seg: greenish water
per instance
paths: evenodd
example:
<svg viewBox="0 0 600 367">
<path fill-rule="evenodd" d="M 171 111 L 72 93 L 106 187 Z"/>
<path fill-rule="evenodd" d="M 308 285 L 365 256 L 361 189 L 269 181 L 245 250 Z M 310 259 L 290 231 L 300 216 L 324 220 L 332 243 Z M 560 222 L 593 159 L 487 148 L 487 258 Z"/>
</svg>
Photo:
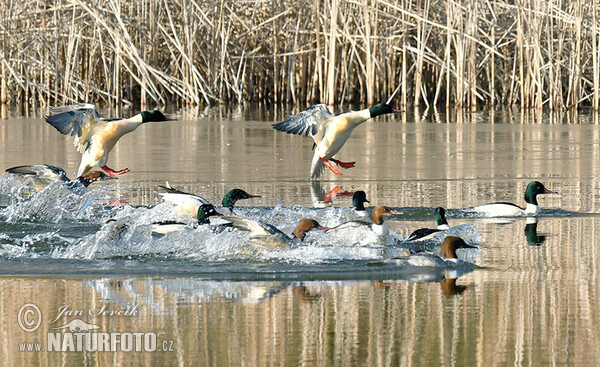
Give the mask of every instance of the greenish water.
<svg viewBox="0 0 600 367">
<path fill-rule="evenodd" d="M 600 251 L 598 247 L 600 134 L 594 114 L 547 115 L 508 110 L 468 114 L 413 112 L 393 118 L 379 118 L 358 127 L 337 157 L 343 161 L 356 161 L 356 167 L 337 177 L 328 171 L 317 185 L 308 181 L 312 142 L 309 138 L 276 133 L 269 125 L 296 111 L 251 111 L 210 109 L 179 111 L 177 123 L 146 125 L 123 138 L 111 153 L 108 164 L 115 169 L 128 167 L 132 170 L 117 181 L 96 183 L 82 196 L 56 184 L 36 193 L 24 181 L 5 174 L 0 177 L 0 321 L 6 328 L 0 359 L 13 364 L 79 364 L 228 365 L 515 365 L 594 365 L 600 358 L 598 302 Z M 235 186 L 262 197 L 240 202 L 235 215 L 265 220 L 290 233 L 299 217 L 312 217 L 331 227 L 351 216 L 349 196 L 335 196 L 328 207 L 314 200 L 338 186 L 344 191 L 365 190 L 371 205 L 388 205 L 405 213 L 389 223 L 393 235 L 383 243 L 358 233 L 337 237 L 311 231 L 305 244 L 286 251 L 249 248 L 245 234 L 234 231 L 215 233 L 204 228 L 158 237 L 151 234 L 151 222 L 170 218 L 171 208 L 161 203 L 157 188 L 167 180 L 176 187 L 201 195 L 218 205 L 225 191 Z M 80 161 L 71 140 L 45 124 L 41 115 L 25 117 L 8 111 L 0 122 L 0 168 L 43 162 L 63 167 L 72 177 Z M 19 352 L 20 342 L 42 342 L 47 349 L 48 333 L 76 317 L 99 326 L 99 332 L 152 332 L 172 346 L 167 352 Z M 458 268 L 404 267 L 384 262 L 407 245 L 403 241 L 414 229 L 434 226 L 433 207 L 447 207 L 452 232 L 480 249 L 458 250 L 463 262 Z M 517 218 L 494 220 L 474 217 L 458 209 L 496 201 L 509 201 L 523 206 L 523 191 L 530 180 L 538 180 L 560 194 L 539 196 L 542 213 L 537 219 Z M 20 309 L 26 303 L 36 304 L 43 316 L 40 328 L 27 334 L 17 321 Z M 136 315 L 89 315 L 89 310 L 117 310 L 139 304 Z M 64 314 L 51 323 L 67 304 L 71 310 L 83 310 L 84 316 Z M 427 246 L 438 252 L 441 238 Z"/>
</svg>

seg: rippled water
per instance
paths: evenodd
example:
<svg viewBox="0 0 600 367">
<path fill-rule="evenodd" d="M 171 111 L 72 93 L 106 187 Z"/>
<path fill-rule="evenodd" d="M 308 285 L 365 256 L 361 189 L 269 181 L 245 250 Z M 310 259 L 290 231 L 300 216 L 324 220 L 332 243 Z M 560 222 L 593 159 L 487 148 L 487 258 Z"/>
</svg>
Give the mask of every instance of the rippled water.
<svg viewBox="0 0 600 367">
<path fill-rule="evenodd" d="M 124 137 L 111 153 L 108 164 L 117 170 L 128 166 L 132 171 L 117 181 L 95 183 L 83 195 L 56 183 L 36 192 L 24 179 L 0 175 L 0 281 L 3 298 L 0 319 L 6 330 L 0 359 L 22 364 L 42 359 L 53 365 L 79 363 L 89 365 L 114 363 L 114 353 L 88 352 L 19 352 L 20 342 L 46 342 L 48 332 L 79 315 L 61 314 L 61 309 L 84 310 L 86 322 L 98 324 L 102 332 L 156 332 L 160 340 L 172 341 L 172 352 L 117 352 L 125 364 L 146 363 L 152 357 L 152 364 L 245 365 L 285 364 L 402 365 L 592 364 L 600 358 L 598 299 L 600 252 L 596 243 L 598 238 L 600 133 L 594 114 L 549 115 L 508 110 L 467 114 L 414 111 L 401 116 L 379 118 L 356 129 L 337 158 L 358 163 L 338 178 L 328 171 L 318 184 L 307 180 L 312 155 L 310 138 L 275 133 L 269 125 L 296 111 L 207 109 L 179 111 L 175 124 L 149 124 Z M 372 205 L 388 205 L 404 213 L 388 222 L 393 232 L 385 241 L 359 231 L 334 236 L 312 230 L 303 244 L 288 250 L 264 249 L 250 243 L 243 231 L 216 231 L 203 227 L 161 236 L 152 233 L 152 222 L 175 219 L 171 205 L 161 202 L 158 186 L 168 180 L 173 186 L 201 195 L 218 205 L 227 189 L 238 187 L 262 197 L 238 202 L 235 215 L 266 221 L 290 233 L 298 219 L 310 216 L 329 228 L 353 216 L 349 193 L 364 189 Z M 22 112 L 5 111 L 0 124 L 0 166 L 5 168 L 25 164 L 45 163 L 62 166 L 72 177 L 80 161 L 70 139 L 47 127 L 40 114 L 22 118 Z M 479 248 L 457 250 L 462 262 L 452 267 L 399 266 L 386 261 L 405 248 L 424 248 L 404 241 L 415 228 L 434 227 L 433 208 L 445 206 L 452 229 L 423 247 L 436 253 L 445 234 L 457 235 Z M 537 179 L 560 194 L 539 196 L 543 211 L 538 218 L 478 218 L 460 209 L 494 201 L 510 201 L 524 206 L 523 193 L 529 181 Z M 21 305 L 34 302 L 44 316 L 40 329 L 28 334 L 16 323 Z M 88 310 L 125 308 L 139 303 L 140 312 L 133 316 L 89 315 Z M 339 196 L 318 201 L 335 188 Z"/>
</svg>

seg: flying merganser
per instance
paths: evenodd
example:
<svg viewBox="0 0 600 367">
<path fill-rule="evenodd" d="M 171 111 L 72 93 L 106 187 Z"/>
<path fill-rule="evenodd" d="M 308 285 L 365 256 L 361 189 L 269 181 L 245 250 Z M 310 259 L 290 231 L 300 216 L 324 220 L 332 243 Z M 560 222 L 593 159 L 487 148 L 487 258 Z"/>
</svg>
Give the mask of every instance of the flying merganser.
<svg viewBox="0 0 600 367">
<path fill-rule="evenodd" d="M 272 248 L 287 248 L 294 245 L 300 244 L 304 239 L 307 232 L 314 229 L 324 230 L 328 230 L 329 228 L 321 226 L 316 220 L 304 218 L 299 221 L 291 236 L 289 236 L 274 226 L 269 224 L 235 216 L 222 216 L 221 218 L 231 223 L 233 227 L 241 230 L 250 232 L 248 236 L 249 239 L 265 247 Z"/>
<path fill-rule="evenodd" d="M 126 173 L 130 170 L 126 168 L 117 172 L 106 165 L 108 154 L 122 136 L 133 131 L 143 123 L 151 122 L 172 121 L 177 119 L 167 118 L 164 114 L 157 110 L 144 111 L 130 118 L 116 118 L 110 119 L 102 117 L 93 104 L 84 103 L 80 104 L 50 108 L 50 115 L 46 117 L 46 122 L 58 130 L 61 134 L 75 136 L 74 145 L 83 156 L 78 170 L 77 177 L 91 170 L 94 166 L 98 166 L 112 176 Z"/>
<path fill-rule="evenodd" d="M 158 186 L 167 191 L 163 193 L 159 193 L 165 202 L 169 202 L 176 205 L 176 211 L 179 212 L 190 213 L 195 215 L 198 211 L 198 208 L 203 204 L 211 204 L 208 200 L 198 195 L 184 192 L 171 186 L 167 181 L 165 186 Z M 226 192 L 222 200 L 222 206 L 229 209 L 231 215 L 233 212 L 233 207 L 238 200 L 261 197 L 258 195 L 252 195 L 241 189 L 235 188 Z"/>
<path fill-rule="evenodd" d="M 389 235 L 389 227 L 384 221 L 385 217 L 393 215 L 401 215 L 401 212 L 397 212 L 386 206 L 377 206 L 372 210 L 371 217 L 372 223 L 364 220 L 353 220 L 341 224 L 328 230 L 326 233 L 334 233 L 351 228 L 361 228 L 373 231 L 377 236 L 386 237 Z"/>
<path fill-rule="evenodd" d="M 439 256 L 429 253 L 423 252 L 411 254 L 407 256 L 403 256 L 392 259 L 395 264 L 405 266 L 415 266 L 438 267 L 456 266 L 459 262 L 459 259 L 456 253 L 456 250 L 462 248 L 479 248 L 467 244 L 462 238 L 453 236 L 447 236 L 444 240 L 442 244 Z"/>
<path fill-rule="evenodd" d="M 528 216 L 537 215 L 542 211 L 537 201 L 537 195 L 544 194 L 556 193 L 558 192 L 546 189 L 542 183 L 538 181 L 533 181 L 528 184 L 524 195 L 524 199 L 527 204 L 525 208 L 522 208 L 512 203 L 502 202 L 492 203 L 474 207 L 469 210 L 482 214 L 488 217 L 503 217 L 527 215 Z"/>
<path fill-rule="evenodd" d="M 366 194 L 364 191 L 360 190 L 361 191 L 356 191 L 353 195 L 352 202 L 354 213 L 360 218 L 369 218 L 369 214 L 365 208 L 363 203 L 370 203 L 367 199 Z"/>
<path fill-rule="evenodd" d="M 416 241 L 426 241 L 431 239 L 441 231 L 444 231 L 450 229 L 450 227 L 445 217 L 445 209 L 441 207 L 437 207 L 434 211 L 435 216 L 437 224 L 437 228 L 433 229 L 427 228 L 423 228 L 413 231 L 405 241 L 415 242 Z"/>
<path fill-rule="evenodd" d="M 316 105 L 282 122 L 272 125 L 274 129 L 291 134 L 310 136 L 314 139 L 315 150 L 311 166 L 310 180 L 317 179 L 321 174 L 326 165 L 335 175 L 341 175 L 341 171 L 333 167 L 330 161 L 345 169 L 354 167 L 355 162 L 342 162 L 332 157 L 342 148 L 350 136 L 354 128 L 371 118 L 386 114 L 404 112 L 401 110 L 397 110 L 386 104 L 380 103 L 366 109 L 348 112 L 337 115 L 333 115 L 325 104 Z"/>
<path fill-rule="evenodd" d="M 197 221 L 193 223 L 184 223 L 177 221 L 163 221 L 152 224 L 152 232 L 160 234 L 165 234 L 177 231 L 181 231 L 195 228 L 199 225 L 210 224 L 209 217 L 223 216 L 218 212 L 217 212 L 213 205 L 209 203 L 200 205 L 197 211 Z"/>
<path fill-rule="evenodd" d="M 39 164 L 35 165 L 25 165 L 13 167 L 6 169 L 6 172 L 31 178 L 31 182 L 36 190 L 40 190 L 51 183 L 57 181 L 62 181 L 70 188 L 77 188 L 82 187 L 86 188 L 93 182 L 116 178 L 108 175 L 101 171 L 93 171 L 87 172 L 80 176 L 75 180 L 69 179 L 65 170 L 59 167 L 46 164 Z"/>
</svg>

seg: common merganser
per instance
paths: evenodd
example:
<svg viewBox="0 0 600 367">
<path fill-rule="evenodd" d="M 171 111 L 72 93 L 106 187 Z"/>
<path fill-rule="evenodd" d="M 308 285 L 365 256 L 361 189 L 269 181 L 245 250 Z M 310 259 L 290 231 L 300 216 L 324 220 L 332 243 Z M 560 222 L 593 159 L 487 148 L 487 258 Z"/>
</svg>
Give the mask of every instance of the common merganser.
<svg viewBox="0 0 600 367">
<path fill-rule="evenodd" d="M 358 218 L 368 218 L 369 214 L 365 208 L 363 203 L 370 203 L 367 199 L 366 194 L 364 191 L 361 190 L 357 191 L 353 194 L 352 203 L 354 212 Z"/>
<path fill-rule="evenodd" d="M 456 250 L 462 248 L 479 248 L 467 244 L 462 238 L 454 236 L 447 236 L 444 240 L 442 244 L 439 256 L 431 253 L 422 252 L 411 254 L 407 256 L 403 254 L 403 256 L 392 259 L 395 264 L 405 266 L 445 267 L 450 266 L 455 266 L 459 263 L 459 259 L 456 253 Z"/>
<path fill-rule="evenodd" d="M 383 237 L 387 237 L 389 234 L 389 227 L 384 221 L 385 217 L 393 215 L 401 215 L 401 212 L 397 212 L 386 206 L 378 206 L 373 209 L 371 216 L 372 223 L 364 220 L 354 220 L 342 223 L 330 229 L 325 233 L 334 233 L 351 228 L 371 230 L 378 236 Z"/>
<path fill-rule="evenodd" d="M 533 181 L 528 184 L 524 195 L 524 199 L 527 204 L 525 208 L 522 208 L 513 203 L 501 202 L 494 203 L 473 207 L 470 210 L 489 217 L 503 217 L 529 215 L 527 216 L 537 215 L 542 211 L 537 201 L 537 195 L 544 194 L 556 193 L 558 192 L 546 189 L 542 183 L 538 181 Z"/>
<path fill-rule="evenodd" d="M 197 211 L 196 222 L 192 223 L 185 223 L 177 221 L 165 221 L 157 222 L 152 224 L 152 232 L 160 234 L 165 234 L 177 231 L 181 231 L 190 229 L 195 228 L 199 225 L 210 224 L 209 217 L 222 216 L 219 212 L 217 212 L 213 205 L 209 203 L 200 205 Z"/>
<path fill-rule="evenodd" d="M 150 122 L 173 121 L 177 119 L 167 118 L 164 114 L 157 110 L 144 111 L 130 118 L 116 118 L 110 119 L 102 117 L 93 104 L 84 103 L 50 108 L 50 115 L 45 118 L 48 123 L 58 130 L 61 134 L 75 136 L 74 145 L 83 156 L 76 176 L 81 176 L 95 166 L 99 166 L 111 176 L 127 173 L 129 168 L 116 171 L 108 167 L 106 163 L 109 153 L 122 136 L 133 131 L 142 124 Z"/>
<path fill-rule="evenodd" d="M 167 181 L 165 186 L 158 186 L 167 191 L 163 193 L 159 193 L 165 202 L 175 203 L 177 212 L 190 213 L 195 215 L 202 204 L 211 204 L 208 200 L 198 195 L 184 192 L 171 186 Z M 235 188 L 226 192 L 222 200 L 222 206 L 229 209 L 230 213 L 232 214 L 235 203 L 239 200 L 261 197 L 258 195 L 252 195 L 241 189 Z"/>
<path fill-rule="evenodd" d="M 429 228 L 423 228 L 413 231 L 406 240 L 411 242 L 422 241 L 426 241 L 431 239 L 437 235 L 440 231 L 444 231 L 450 229 L 450 227 L 445 217 L 445 209 L 441 207 L 437 207 L 434 211 L 435 216 L 437 224 L 437 228 L 433 229 Z"/>
<path fill-rule="evenodd" d="M 69 179 L 65 170 L 59 167 L 46 164 L 38 164 L 36 165 L 23 165 L 9 168 L 5 170 L 8 173 L 14 174 L 31 178 L 32 183 L 34 188 L 39 190 L 53 182 L 58 181 L 62 181 L 70 188 L 88 187 L 93 182 L 116 178 L 108 175 L 101 171 L 93 171 L 87 172 L 80 176 L 75 180 Z"/>
<path fill-rule="evenodd" d="M 241 230 L 250 232 L 248 236 L 249 239 L 265 247 L 274 248 L 281 247 L 286 248 L 298 244 L 303 241 L 307 232 L 314 229 L 324 230 L 328 230 L 329 228 L 321 226 L 316 220 L 304 218 L 299 221 L 291 236 L 289 236 L 274 226 L 269 224 L 235 216 L 222 216 L 221 218 L 231 223 L 233 227 Z"/>
<path fill-rule="evenodd" d="M 333 158 L 346 142 L 354 128 L 371 118 L 386 114 L 404 112 L 401 110 L 397 110 L 386 104 L 380 103 L 366 109 L 348 112 L 337 115 L 333 115 L 325 104 L 316 105 L 284 121 L 272 125 L 274 129 L 288 133 L 312 137 L 316 148 L 312 159 L 310 179 L 317 179 L 321 174 L 326 165 L 335 175 L 341 175 L 341 171 L 333 167 L 330 161 L 345 169 L 354 167 L 355 162 L 342 162 Z"/>
</svg>

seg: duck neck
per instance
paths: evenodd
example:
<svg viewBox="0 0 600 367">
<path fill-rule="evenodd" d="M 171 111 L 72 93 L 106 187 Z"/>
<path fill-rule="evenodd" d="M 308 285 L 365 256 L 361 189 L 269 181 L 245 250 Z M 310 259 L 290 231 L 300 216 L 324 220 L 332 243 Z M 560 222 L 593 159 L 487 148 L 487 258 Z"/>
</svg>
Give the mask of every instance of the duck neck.
<svg viewBox="0 0 600 367">
<path fill-rule="evenodd" d="M 381 224 L 372 223 L 372 229 L 375 234 L 379 236 L 385 236 L 389 235 L 389 229 L 388 225 L 384 222 L 382 220 Z"/>
<path fill-rule="evenodd" d="M 529 215 L 536 215 L 540 213 L 541 211 L 541 209 L 537 203 L 537 201 L 534 203 L 530 203 L 528 202 L 524 211 L 524 214 Z"/>
</svg>

